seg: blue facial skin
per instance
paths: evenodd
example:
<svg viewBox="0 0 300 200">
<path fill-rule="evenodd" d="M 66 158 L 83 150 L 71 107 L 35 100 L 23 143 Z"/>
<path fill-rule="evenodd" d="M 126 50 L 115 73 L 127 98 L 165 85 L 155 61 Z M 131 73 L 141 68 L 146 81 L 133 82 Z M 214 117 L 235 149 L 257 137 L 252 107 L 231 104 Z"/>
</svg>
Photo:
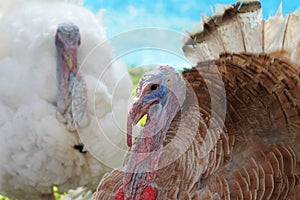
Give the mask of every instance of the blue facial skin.
<svg viewBox="0 0 300 200">
<path fill-rule="evenodd" d="M 143 103 L 144 104 L 146 104 L 150 102 L 158 101 L 161 105 L 165 105 L 168 91 L 167 86 L 166 88 L 163 84 L 159 84 L 158 87 L 159 88 L 155 91 L 152 91 L 148 93 L 144 96 Z"/>
</svg>

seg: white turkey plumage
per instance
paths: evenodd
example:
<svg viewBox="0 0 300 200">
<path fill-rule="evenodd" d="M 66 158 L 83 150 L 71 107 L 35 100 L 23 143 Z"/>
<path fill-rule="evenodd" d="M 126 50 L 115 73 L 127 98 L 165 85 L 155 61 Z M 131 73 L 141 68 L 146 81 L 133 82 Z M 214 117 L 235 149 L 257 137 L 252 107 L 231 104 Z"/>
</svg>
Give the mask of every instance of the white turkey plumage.
<svg viewBox="0 0 300 200">
<path fill-rule="evenodd" d="M 125 65 L 120 61 L 115 59 L 111 45 L 107 40 L 105 30 L 97 17 L 79 4 L 54 1 L 1 1 L 0 6 L 0 73 L 0 95 L 0 193 L 18 199 L 36 199 L 52 197 L 52 186 L 57 186 L 59 191 L 63 192 L 80 186 L 94 189 L 102 175 L 110 169 L 108 166 L 121 164 L 122 160 L 120 152 L 123 146 L 125 123 L 129 97 L 132 90 L 132 84 Z M 55 37 L 58 26 L 63 23 L 71 23 L 78 27 L 81 39 L 76 61 L 64 57 L 68 66 L 78 61 L 79 75 L 83 81 L 82 94 L 77 99 L 83 98 L 80 108 L 86 109 L 88 119 L 88 123 L 76 124 L 77 130 L 69 131 L 70 127 L 57 118 L 57 93 L 60 89 L 57 85 L 56 65 L 57 57 L 55 43 Z M 81 153 L 82 146 L 75 146 L 81 143 L 87 148 L 87 153 Z M 73 108 L 77 109 L 73 101 Z M 119 98 L 114 98 L 115 94 Z"/>
<path fill-rule="evenodd" d="M 183 47 L 184 54 L 196 65 L 191 69 L 185 69 L 181 76 L 171 66 L 162 66 L 145 74 L 141 79 L 137 88 L 137 96 L 130 108 L 127 121 L 127 142 L 130 147 L 124 161 L 124 170 L 116 169 L 105 175 L 93 197 L 98 200 L 171 199 L 299 199 L 300 185 L 300 100 L 300 72 L 298 54 L 300 46 L 299 27 L 300 19 L 296 12 L 283 17 L 280 13 L 266 21 L 262 20 L 260 1 L 242 1 L 226 8 L 223 13 L 211 17 L 204 21 L 202 30 L 191 34 L 186 40 Z M 131 128 L 143 115 L 147 115 L 147 120 L 144 128 L 132 146 L 131 142 Z"/>
</svg>

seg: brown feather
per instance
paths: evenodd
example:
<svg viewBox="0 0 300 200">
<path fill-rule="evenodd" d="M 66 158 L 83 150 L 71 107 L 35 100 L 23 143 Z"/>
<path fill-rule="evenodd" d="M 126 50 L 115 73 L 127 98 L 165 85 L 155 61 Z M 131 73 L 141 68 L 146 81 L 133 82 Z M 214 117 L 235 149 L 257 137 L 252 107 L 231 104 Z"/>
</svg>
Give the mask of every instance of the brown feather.
<svg viewBox="0 0 300 200">
<path fill-rule="evenodd" d="M 286 17 L 279 15 L 263 23 L 260 15 L 261 10 L 260 3 L 256 1 L 245 2 L 242 6 L 238 4 L 226 9 L 223 15 L 213 16 L 206 21 L 202 32 L 191 34 L 191 39 L 195 42 L 196 46 L 192 52 L 185 52 L 186 56 L 194 60 L 197 64 L 191 69 L 187 69 L 182 73 L 188 84 L 189 88 L 182 110 L 173 120 L 167 134 L 156 180 L 157 199 L 295 199 L 300 198 L 300 69 L 299 59 L 295 61 L 295 55 L 300 55 L 300 42 L 293 43 L 291 39 L 295 32 L 290 28 L 299 24 L 300 18 L 293 13 Z M 114 199 L 114 195 L 122 183 L 122 172 L 115 170 L 102 179 L 93 199 Z M 199 105 L 192 104 L 190 96 L 196 94 Z M 232 32 L 238 33 L 238 37 L 232 38 Z M 257 20 L 253 29 L 251 24 L 253 20 Z M 217 81 L 219 75 L 222 81 Z M 225 92 L 221 92 L 224 85 Z M 224 125 L 221 121 L 225 118 Z M 296 41 L 300 40 L 297 35 Z"/>
<path fill-rule="evenodd" d="M 297 66 L 269 56 L 264 54 L 257 55 L 253 54 L 223 54 L 220 59 L 210 63 L 200 63 L 197 67 L 183 72 L 183 76 L 191 83 L 192 89 L 196 92 L 200 108 L 185 103 L 182 112 L 175 117 L 168 131 L 165 146 L 169 146 L 162 154 L 160 162 L 161 168 L 158 172 L 156 181 L 158 192 L 158 200 L 166 194 L 167 198 L 175 199 L 188 194 L 191 196 L 207 184 L 204 196 L 211 192 L 211 197 L 242 198 L 248 199 L 253 198 L 262 199 L 287 197 L 290 191 L 297 187 L 296 158 L 300 156 L 299 138 L 300 102 L 296 97 L 300 92 L 300 77 L 293 76 L 299 72 Z M 211 113 L 210 96 L 219 94 L 217 88 L 213 94 L 208 91 L 209 84 L 216 84 L 212 82 L 206 82 L 199 73 L 211 73 L 210 67 L 213 63 L 219 70 L 225 86 L 228 110 L 225 122 L 226 130 L 217 118 L 209 118 Z M 122 177 L 117 169 L 104 179 L 97 192 L 107 194 L 107 190 L 114 194 L 122 182 Z M 181 155 L 177 160 L 165 166 L 164 164 L 169 162 L 169 159 L 177 155 Z M 190 115 L 190 120 L 182 122 L 181 115 Z M 196 135 L 191 134 L 190 127 L 198 127 Z M 230 143 L 229 135 L 233 135 L 237 138 L 234 143 Z M 180 144 L 188 144 L 192 142 L 186 151 Z M 110 176 L 113 182 L 106 181 Z M 215 128 L 208 130 L 208 125 Z M 240 83 L 242 78 L 244 84 Z M 274 73 L 271 69 L 276 69 Z M 119 182 L 115 181 L 119 178 Z"/>
</svg>

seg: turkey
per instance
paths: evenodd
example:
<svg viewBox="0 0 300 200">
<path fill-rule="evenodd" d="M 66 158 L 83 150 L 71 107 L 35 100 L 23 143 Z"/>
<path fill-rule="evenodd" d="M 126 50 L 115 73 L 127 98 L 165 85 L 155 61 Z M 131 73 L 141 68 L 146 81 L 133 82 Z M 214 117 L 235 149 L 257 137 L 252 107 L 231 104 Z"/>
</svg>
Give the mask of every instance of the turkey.
<svg viewBox="0 0 300 200">
<path fill-rule="evenodd" d="M 280 13 L 266 21 L 262 21 L 261 8 L 259 1 L 248 1 L 227 7 L 224 13 L 211 17 L 205 21 L 202 31 L 190 35 L 183 47 L 186 56 L 193 62 L 198 63 L 191 69 L 185 69 L 182 75 L 169 66 L 162 66 L 145 74 L 141 79 L 136 90 L 136 97 L 130 107 L 127 120 L 127 143 L 130 148 L 126 154 L 123 169 L 115 169 L 103 177 L 94 195 L 94 199 L 100 200 L 112 199 L 121 200 L 145 199 L 149 200 L 160 199 L 299 199 L 300 185 L 300 78 L 299 57 L 300 37 L 298 33 L 300 21 L 296 12 L 283 17 Z M 146 123 L 139 136 L 132 142 L 132 128 L 144 115 L 147 115 Z"/>
<path fill-rule="evenodd" d="M 111 166 L 122 166 L 122 149 L 127 149 L 124 143 L 128 102 L 132 89 L 132 84 L 125 65 L 120 61 L 115 59 L 111 45 L 107 41 L 101 19 L 77 3 L 69 3 L 58 1 L 16 1 L 1 2 L 0 35 L 0 83 L 1 87 L 0 110 L 0 194 L 16 199 L 54 199 L 52 187 L 57 186 L 59 192 L 65 192 L 71 189 L 75 189 L 79 186 L 94 190 L 103 174 L 111 170 Z"/>
</svg>

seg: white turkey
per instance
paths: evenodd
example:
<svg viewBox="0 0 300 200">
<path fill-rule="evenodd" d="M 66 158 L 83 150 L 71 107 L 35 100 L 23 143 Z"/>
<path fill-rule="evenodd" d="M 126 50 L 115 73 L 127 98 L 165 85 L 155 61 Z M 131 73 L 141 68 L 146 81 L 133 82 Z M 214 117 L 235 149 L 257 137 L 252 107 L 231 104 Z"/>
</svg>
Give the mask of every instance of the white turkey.
<svg viewBox="0 0 300 200">
<path fill-rule="evenodd" d="M 259 1 L 248 1 L 230 6 L 220 15 L 214 16 L 205 21 L 202 31 L 192 34 L 183 47 L 187 57 L 197 64 L 191 69 L 186 69 L 181 75 L 169 66 L 162 66 L 143 75 L 137 87 L 136 96 L 128 112 L 127 127 L 127 143 L 130 147 L 124 161 L 124 170 L 116 169 L 104 176 L 94 195 L 94 199 L 101 200 L 114 199 L 118 200 L 191 199 L 299 199 L 300 185 L 300 72 L 299 62 L 300 38 L 300 17 L 294 13 L 286 16 L 279 15 L 262 22 L 261 7 Z M 144 115 L 148 115 L 145 126 L 133 144 L 131 136 L 132 128 Z"/>
<path fill-rule="evenodd" d="M 0 23 L 0 117 L 0 193 L 6 196 L 17 199 L 49 199 L 53 198 L 52 186 L 57 186 L 60 193 L 82 186 L 94 190 L 103 174 L 108 171 L 109 167 L 122 164 L 122 150 L 127 109 L 128 105 L 128 100 L 132 90 L 132 84 L 125 65 L 121 62 L 115 59 L 111 45 L 106 40 L 105 32 L 100 19 L 79 4 L 54 1 L 4 1 L 0 3 L 1 14 Z"/>
</svg>

